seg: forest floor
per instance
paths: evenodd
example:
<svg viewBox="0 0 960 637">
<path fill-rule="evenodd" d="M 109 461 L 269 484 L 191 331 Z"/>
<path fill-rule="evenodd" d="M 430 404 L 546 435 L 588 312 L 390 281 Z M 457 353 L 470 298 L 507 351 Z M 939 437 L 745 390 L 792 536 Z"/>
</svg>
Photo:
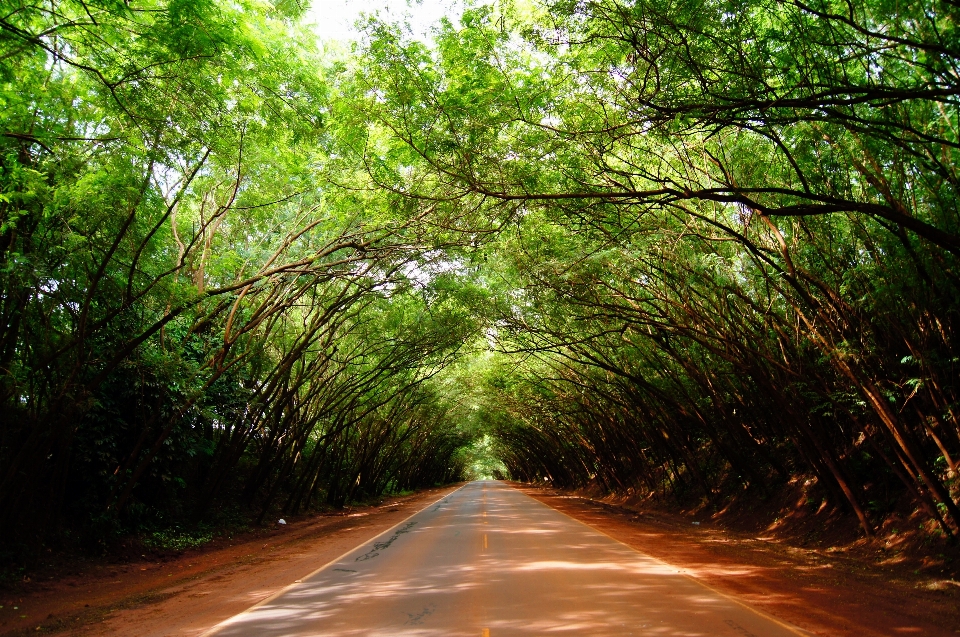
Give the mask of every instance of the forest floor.
<svg viewBox="0 0 960 637">
<path fill-rule="evenodd" d="M 745 602 L 816 635 L 843 637 L 866 637 L 900 635 L 944 636 L 960 634 L 960 584 L 950 576 L 942 559 L 926 560 L 918 546 L 893 553 L 888 539 L 858 540 L 848 529 L 833 530 L 826 524 L 819 542 L 808 542 L 812 520 L 791 529 L 781 525 L 782 517 L 761 525 L 762 514 L 741 512 L 734 516 L 672 513 L 615 497 L 599 498 L 588 492 L 571 492 L 519 484 L 513 485 L 523 492 L 633 548 L 675 566 L 710 587 Z M 843 526 L 842 521 L 830 520 L 834 526 Z"/>
<path fill-rule="evenodd" d="M 775 532 L 757 532 L 744 514 L 728 520 L 689 513 L 685 515 L 647 508 L 637 511 L 635 503 L 516 484 L 516 488 L 628 545 L 678 567 L 705 584 L 818 635 L 870 637 L 882 635 L 954 635 L 960 633 L 960 586 L 940 569 L 925 568 L 919 557 L 890 560 L 881 540 L 822 543 L 810 547 Z M 55 634 L 83 636 L 146 637 L 169 635 L 196 636 L 217 623 L 253 605 L 397 523 L 458 487 L 453 486 L 385 500 L 382 504 L 331 514 L 316 514 L 212 542 L 204 547 L 179 553 L 157 552 L 61 562 L 57 567 L 31 573 L 30 580 L 0 591 L 0 635 Z"/>
</svg>

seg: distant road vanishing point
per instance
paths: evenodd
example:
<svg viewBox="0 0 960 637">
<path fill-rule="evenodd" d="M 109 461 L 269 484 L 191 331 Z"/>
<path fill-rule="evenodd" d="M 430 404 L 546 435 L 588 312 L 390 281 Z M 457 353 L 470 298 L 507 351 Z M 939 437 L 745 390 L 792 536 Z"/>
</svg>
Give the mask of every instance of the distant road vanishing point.
<svg viewBox="0 0 960 637">
<path fill-rule="evenodd" d="M 394 527 L 259 604 L 211 629 L 203 636 L 230 637 L 464 636 L 479 637 L 570 635 L 594 637 L 640 635 L 672 637 L 794 637 L 808 634 L 710 589 L 664 563 L 636 551 L 502 483 L 483 480 L 467 484 Z"/>
</svg>

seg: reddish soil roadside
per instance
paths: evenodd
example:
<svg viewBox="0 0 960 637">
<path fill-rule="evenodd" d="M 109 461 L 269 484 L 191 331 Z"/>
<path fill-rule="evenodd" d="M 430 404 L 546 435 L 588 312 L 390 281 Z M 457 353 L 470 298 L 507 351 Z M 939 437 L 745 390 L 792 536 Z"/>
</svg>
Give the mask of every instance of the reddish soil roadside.
<svg viewBox="0 0 960 637">
<path fill-rule="evenodd" d="M 378 506 L 363 507 L 339 514 L 315 515 L 264 531 L 247 534 L 233 543 L 225 541 L 216 546 L 165 558 L 115 564 L 105 562 L 88 564 L 83 573 L 46 581 L 33 581 L 16 592 L 0 591 L 0 636 L 57 634 L 82 636 L 105 635 L 120 637 L 195 636 L 267 597 L 391 527 L 459 487 L 455 486 L 423 491 L 410 496 L 387 499 Z"/>
<path fill-rule="evenodd" d="M 705 521 L 695 524 L 686 517 L 659 512 L 640 512 L 555 490 L 514 484 L 520 491 L 644 553 L 674 565 L 706 585 L 817 635 L 836 637 L 917 636 L 954 636 L 960 633 L 960 586 L 951 580 L 936 580 L 905 568 L 898 570 L 887 565 L 873 564 L 862 556 L 853 557 L 822 550 L 797 548 L 771 538 L 727 530 Z"/>
</svg>

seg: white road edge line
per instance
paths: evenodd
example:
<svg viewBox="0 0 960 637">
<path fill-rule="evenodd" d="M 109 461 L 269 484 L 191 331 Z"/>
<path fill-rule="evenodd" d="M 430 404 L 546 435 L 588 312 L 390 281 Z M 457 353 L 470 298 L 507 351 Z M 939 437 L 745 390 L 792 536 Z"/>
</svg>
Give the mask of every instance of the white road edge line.
<svg viewBox="0 0 960 637">
<path fill-rule="evenodd" d="M 683 577 L 748 610 L 796 634 L 801 637 L 813 637 L 813 634 L 752 606 L 703 582 L 698 578 L 690 574 L 684 569 L 642 551 L 613 536 L 539 500 L 522 492 L 518 488 L 505 481 L 500 482 L 506 486 L 529 498 L 538 504 L 548 509 L 556 512 L 606 537 L 636 553 L 677 571 Z"/>
<path fill-rule="evenodd" d="M 441 501 L 451 496 L 471 483 L 467 482 L 456 489 L 431 502 L 404 519 L 373 537 L 364 541 L 332 560 L 290 584 L 239 613 L 233 615 L 201 633 L 196 637 L 210 637 L 219 631 L 229 626 L 232 621 L 241 616 L 250 613 L 259 607 L 272 601 L 318 573 L 331 566 L 365 545 L 376 540 Z"/>
</svg>

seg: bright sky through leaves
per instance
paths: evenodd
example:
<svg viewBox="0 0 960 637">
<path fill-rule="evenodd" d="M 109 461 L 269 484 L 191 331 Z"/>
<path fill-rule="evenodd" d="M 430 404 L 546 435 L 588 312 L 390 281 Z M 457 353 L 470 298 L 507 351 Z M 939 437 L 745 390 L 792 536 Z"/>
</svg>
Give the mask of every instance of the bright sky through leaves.
<svg viewBox="0 0 960 637">
<path fill-rule="evenodd" d="M 364 15 L 378 15 L 390 21 L 401 19 L 407 22 L 415 35 L 424 35 L 445 15 L 452 17 L 459 15 L 461 3 L 450 0 L 315 0 L 307 15 L 307 22 L 314 24 L 314 28 L 322 40 L 351 40 L 358 34 L 354 23 Z"/>
</svg>

